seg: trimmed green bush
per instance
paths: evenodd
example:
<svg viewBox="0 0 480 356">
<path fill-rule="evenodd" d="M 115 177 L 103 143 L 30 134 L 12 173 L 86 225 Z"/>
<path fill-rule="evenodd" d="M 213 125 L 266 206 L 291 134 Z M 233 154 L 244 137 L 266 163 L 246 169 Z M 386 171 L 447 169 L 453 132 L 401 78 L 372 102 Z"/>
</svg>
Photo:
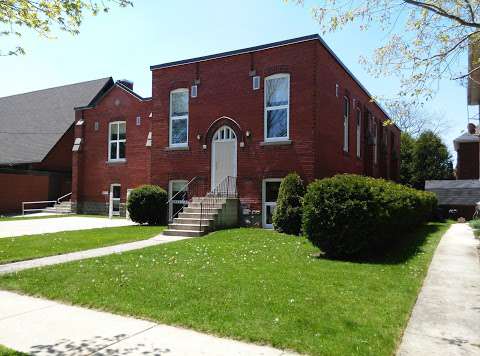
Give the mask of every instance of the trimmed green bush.
<svg viewBox="0 0 480 356">
<path fill-rule="evenodd" d="M 311 242 L 329 256 L 335 258 L 346 258 L 371 256 L 381 254 L 405 235 L 403 234 L 432 218 L 437 202 L 435 194 L 417 190 L 385 180 L 347 174 L 315 181 L 308 186 L 304 199 L 302 228 L 305 235 Z"/>
<path fill-rule="evenodd" d="M 167 216 L 168 208 L 167 206 L 168 196 L 166 191 L 160 187 L 155 185 L 144 185 L 132 190 L 129 196 L 128 203 L 127 205 L 131 220 L 140 224 L 157 225 L 165 225 L 167 221 Z"/>
<path fill-rule="evenodd" d="M 303 197 L 305 193 L 305 188 L 301 179 L 297 173 L 290 173 L 281 182 L 277 199 L 277 203 L 273 217 L 273 223 L 275 230 L 289 234 L 299 235 L 301 231 Z"/>
</svg>

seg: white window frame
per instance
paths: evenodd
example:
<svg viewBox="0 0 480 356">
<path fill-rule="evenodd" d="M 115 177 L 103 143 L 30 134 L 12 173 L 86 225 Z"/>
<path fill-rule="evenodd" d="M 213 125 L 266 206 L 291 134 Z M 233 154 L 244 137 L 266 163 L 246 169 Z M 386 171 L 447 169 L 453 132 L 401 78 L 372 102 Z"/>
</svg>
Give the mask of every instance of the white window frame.
<svg viewBox="0 0 480 356">
<path fill-rule="evenodd" d="M 171 180 L 170 179 L 169 184 L 168 196 L 169 200 L 168 208 L 169 210 L 168 214 L 169 218 L 169 222 L 172 218 L 173 212 L 173 204 L 176 203 L 183 203 L 186 201 L 180 200 L 175 200 L 169 201 L 171 200 L 173 196 L 173 191 L 172 191 L 174 183 L 181 183 L 185 187 L 187 186 L 189 181 L 187 180 L 179 179 L 175 179 L 177 180 Z"/>
<path fill-rule="evenodd" d="M 362 114 L 361 109 L 357 107 L 356 110 L 355 122 L 356 128 L 356 154 L 357 158 L 361 158 L 361 124 Z"/>
<path fill-rule="evenodd" d="M 120 211 L 121 193 L 121 184 L 117 183 L 114 183 L 110 185 L 109 200 L 109 217 L 112 218 L 112 216 L 118 216 L 120 215 Z M 116 186 L 120 187 L 120 197 L 118 198 L 114 198 L 113 195 L 113 187 Z M 113 208 L 113 202 L 114 200 L 118 200 L 119 204 L 118 203 L 119 208 L 118 212 L 114 211 Z"/>
<path fill-rule="evenodd" d="M 189 89 L 187 88 L 181 88 L 173 90 L 170 93 L 170 101 L 169 124 L 169 146 L 172 147 L 187 147 L 188 145 L 189 133 Z M 187 115 L 177 116 L 172 116 L 172 105 L 173 103 L 172 98 L 173 94 L 183 92 L 187 93 L 187 105 L 188 111 Z M 185 143 L 172 143 L 172 130 L 173 126 L 172 124 L 174 120 L 184 120 L 182 119 L 186 119 L 187 123 L 187 139 Z"/>
<path fill-rule="evenodd" d="M 126 196 L 126 202 L 125 207 L 126 213 L 125 218 L 129 220 L 130 220 L 130 215 L 128 209 L 128 202 L 130 195 L 133 190 L 133 188 L 129 188 L 131 189 L 127 189 Z"/>
<path fill-rule="evenodd" d="M 266 77 L 264 81 L 264 141 L 267 142 L 284 141 L 288 141 L 290 138 L 289 125 L 290 127 L 290 74 L 286 73 L 279 73 L 281 74 L 276 74 Z M 287 78 L 288 105 L 281 105 L 277 106 L 267 107 L 267 81 L 273 79 L 278 79 L 281 78 Z M 285 137 L 278 137 L 268 138 L 268 132 L 267 121 L 268 123 L 267 117 L 268 111 L 278 110 L 281 109 L 287 109 L 287 121 L 286 125 L 287 127 L 287 133 Z"/>
<path fill-rule="evenodd" d="M 262 224 L 263 228 L 268 229 L 273 229 L 273 224 L 268 224 L 266 223 L 267 213 L 266 215 L 267 211 L 266 206 L 276 207 L 277 203 L 275 202 L 267 202 L 265 201 L 266 197 L 266 184 L 270 182 L 280 182 L 284 179 L 282 178 L 266 178 L 268 179 L 263 179 L 262 184 Z"/>
<path fill-rule="evenodd" d="M 126 161 L 126 133 L 127 129 L 126 125 L 126 121 L 115 121 L 109 123 L 108 136 L 108 161 L 113 162 L 121 162 Z M 119 128 L 120 124 L 125 124 L 125 139 L 120 139 L 112 140 L 111 137 L 111 129 L 113 125 L 117 125 L 117 132 L 119 132 Z M 111 158 L 111 149 L 112 143 L 117 143 L 117 147 L 116 158 Z M 120 144 L 122 141 L 125 145 L 125 157 L 123 158 L 119 158 L 120 152 Z"/>
<path fill-rule="evenodd" d="M 349 128 L 350 106 L 350 101 L 348 97 L 344 95 L 342 104 L 343 118 L 343 151 L 345 152 L 349 152 Z"/>
<path fill-rule="evenodd" d="M 252 79 L 252 84 L 253 90 L 259 90 L 261 85 L 260 82 L 261 84 L 261 77 L 259 76 L 253 76 Z"/>
</svg>

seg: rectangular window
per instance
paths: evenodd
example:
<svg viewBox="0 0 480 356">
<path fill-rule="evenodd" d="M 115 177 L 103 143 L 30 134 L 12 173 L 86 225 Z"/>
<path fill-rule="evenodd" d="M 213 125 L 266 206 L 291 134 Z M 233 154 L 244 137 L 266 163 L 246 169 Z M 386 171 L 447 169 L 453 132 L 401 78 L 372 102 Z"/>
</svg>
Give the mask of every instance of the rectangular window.
<svg viewBox="0 0 480 356">
<path fill-rule="evenodd" d="M 120 203 L 121 189 L 121 185 L 119 184 L 112 184 L 110 190 L 110 215 L 112 215 L 116 216 L 120 215 Z"/>
<path fill-rule="evenodd" d="M 276 203 L 280 186 L 281 179 L 273 178 L 271 179 L 267 179 L 263 180 L 262 195 L 263 210 L 262 217 L 263 228 L 273 228 L 273 215 L 276 207 Z"/>
<path fill-rule="evenodd" d="M 361 156 L 361 110 L 358 108 L 357 107 L 356 114 L 356 155 L 359 159 Z"/>
<path fill-rule="evenodd" d="M 189 103 L 188 89 L 178 89 L 170 92 L 170 126 L 169 145 L 173 147 L 184 146 L 188 146 L 188 125 Z"/>
<path fill-rule="evenodd" d="M 349 150 L 349 105 L 350 105 L 348 97 L 344 97 L 343 114 L 343 150 L 346 152 L 350 151 Z"/>
<path fill-rule="evenodd" d="M 287 140 L 289 137 L 289 107 L 290 85 L 290 78 L 289 74 L 276 74 L 265 79 L 265 91 L 264 134 L 265 141 L 276 141 Z"/>
<path fill-rule="evenodd" d="M 113 122 L 109 123 L 109 160 L 111 161 L 120 160 L 124 160 L 126 156 L 125 157 L 126 135 L 126 122 L 122 122 L 118 121 L 119 122 Z"/>
<path fill-rule="evenodd" d="M 198 94 L 198 86 L 196 85 L 192 85 L 191 88 L 191 96 L 192 98 L 196 98 Z"/>
<path fill-rule="evenodd" d="M 141 124 L 141 117 L 139 116 L 137 117 L 136 118 L 136 126 L 140 126 Z"/>
<path fill-rule="evenodd" d="M 375 164 L 377 164 L 378 156 L 378 149 L 377 144 L 378 140 L 378 132 L 377 123 L 375 117 L 373 117 L 372 126 L 373 144 L 373 159 Z"/>
<path fill-rule="evenodd" d="M 252 80 L 253 80 L 253 90 L 257 90 L 260 89 L 260 76 L 254 76 Z"/>
</svg>

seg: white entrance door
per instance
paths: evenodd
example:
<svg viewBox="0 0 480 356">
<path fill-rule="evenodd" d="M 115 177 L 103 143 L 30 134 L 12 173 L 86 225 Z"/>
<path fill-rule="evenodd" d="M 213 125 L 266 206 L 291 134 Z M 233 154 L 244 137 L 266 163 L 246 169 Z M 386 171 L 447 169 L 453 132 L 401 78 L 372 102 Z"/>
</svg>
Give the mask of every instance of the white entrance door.
<svg viewBox="0 0 480 356">
<path fill-rule="evenodd" d="M 237 140 L 235 132 L 229 126 L 224 126 L 217 130 L 212 139 L 212 158 L 211 181 L 211 189 L 214 190 L 227 176 L 236 177 L 237 175 Z"/>
</svg>

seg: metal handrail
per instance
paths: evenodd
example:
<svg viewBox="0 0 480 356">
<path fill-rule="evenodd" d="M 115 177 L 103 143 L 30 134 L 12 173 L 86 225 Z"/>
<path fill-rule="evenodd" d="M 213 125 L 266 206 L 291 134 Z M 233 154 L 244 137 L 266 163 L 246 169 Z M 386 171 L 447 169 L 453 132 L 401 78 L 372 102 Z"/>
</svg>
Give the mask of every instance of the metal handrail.
<svg viewBox="0 0 480 356">
<path fill-rule="evenodd" d="M 68 196 L 71 196 L 72 194 L 72 192 L 71 192 L 69 193 L 68 193 L 62 196 L 57 199 L 57 203 L 60 204 L 60 201 Z"/>
<path fill-rule="evenodd" d="M 22 202 L 22 215 L 25 215 L 25 212 L 32 211 L 42 211 L 46 208 L 34 209 L 25 209 L 25 204 L 44 204 L 55 203 L 58 201 L 54 200 L 50 200 L 46 201 L 36 201 Z"/>
</svg>

